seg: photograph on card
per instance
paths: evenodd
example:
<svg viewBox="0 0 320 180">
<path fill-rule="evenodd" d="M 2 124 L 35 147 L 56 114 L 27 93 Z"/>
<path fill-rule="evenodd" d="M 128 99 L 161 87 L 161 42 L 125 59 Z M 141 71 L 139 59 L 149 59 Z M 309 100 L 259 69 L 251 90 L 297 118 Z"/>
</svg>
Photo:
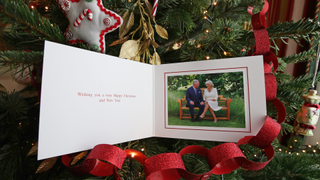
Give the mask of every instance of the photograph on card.
<svg viewBox="0 0 320 180">
<path fill-rule="evenodd" d="M 179 72 L 172 72 L 166 73 L 166 106 L 166 127 L 172 127 L 184 129 L 200 129 L 212 130 L 224 128 L 238 128 L 236 129 L 246 128 L 248 117 L 246 117 L 247 103 L 245 90 L 247 92 L 246 69 L 244 68 L 234 68 L 230 69 L 219 69 Z"/>
</svg>

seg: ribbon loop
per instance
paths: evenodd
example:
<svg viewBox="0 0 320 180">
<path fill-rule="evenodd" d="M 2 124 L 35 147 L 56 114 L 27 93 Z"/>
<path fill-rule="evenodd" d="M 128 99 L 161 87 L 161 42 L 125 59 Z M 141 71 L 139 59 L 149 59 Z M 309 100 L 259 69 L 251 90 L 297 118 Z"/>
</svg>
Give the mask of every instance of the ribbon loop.
<svg viewBox="0 0 320 180">
<path fill-rule="evenodd" d="M 275 106 L 277 109 L 278 114 L 277 121 L 279 124 L 283 123 L 286 119 L 286 111 L 285 107 L 281 101 L 277 98 L 275 98 L 272 102 Z"/>
<path fill-rule="evenodd" d="M 186 154 L 191 154 L 189 153 L 197 154 L 201 156 L 206 157 L 207 154 L 209 150 L 207 148 L 200 146 L 194 145 L 190 145 L 192 146 L 188 146 L 182 149 L 179 153 L 182 156 Z M 212 173 L 213 170 L 210 170 L 209 172 L 202 174 L 194 174 L 189 172 L 185 170 L 181 170 L 182 169 L 178 170 L 178 172 L 181 176 L 183 178 L 186 180 L 194 180 L 205 179 L 209 178 Z"/>
<path fill-rule="evenodd" d="M 277 84 L 276 79 L 274 75 L 275 74 L 267 73 L 265 75 L 265 87 L 266 101 L 269 102 L 270 102 L 276 99 L 277 91 Z"/>
<path fill-rule="evenodd" d="M 247 136 L 243 138 L 238 141 L 237 145 L 248 144 L 255 146 L 259 148 L 264 149 L 271 145 L 271 144 L 275 139 L 279 133 L 281 128 L 281 125 L 268 116 L 267 116 L 265 124 L 263 126 L 259 132 L 256 136 Z"/>
<path fill-rule="evenodd" d="M 265 55 L 270 52 L 270 48 L 269 37 L 268 33 L 266 29 L 259 29 L 261 30 L 256 30 L 254 33 L 255 38 L 256 42 L 256 49 L 255 54 L 258 55 Z"/>
<path fill-rule="evenodd" d="M 265 15 L 267 12 L 269 8 L 269 3 L 265 0 L 265 3 L 263 8 L 259 13 L 255 14 L 253 14 L 253 7 L 249 6 L 248 9 L 248 13 L 252 15 L 252 20 L 251 20 L 252 22 L 253 30 L 257 30 L 266 28 L 267 27 L 267 23 L 266 20 Z"/>
<path fill-rule="evenodd" d="M 184 164 L 180 155 L 176 153 L 163 153 L 165 154 L 161 154 L 153 156 L 147 159 L 144 164 L 145 175 L 147 180 L 164 180 L 162 179 L 171 180 L 178 180 L 176 179 L 182 178 L 181 177 L 176 169 L 185 170 L 185 168 Z"/>
<path fill-rule="evenodd" d="M 109 162 L 118 168 L 121 169 L 123 163 L 127 155 L 123 150 L 115 146 L 104 144 L 101 144 L 97 145 L 92 149 L 87 158 L 88 159 L 98 159 Z"/>
<path fill-rule="evenodd" d="M 236 162 L 235 158 L 245 158 L 245 157 L 239 147 L 234 143 L 226 143 L 216 146 L 209 150 L 206 158 L 208 162 L 211 169 L 213 169 L 213 174 L 217 174 L 217 175 L 230 173 L 232 171 L 240 167 L 240 165 Z"/>
<path fill-rule="evenodd" d="M 272 73 L 275 73 L 277 70 L 279 65 L 278 60 L 276 56 L 273 52 L 269 51 L 270 52 L 265 53 L 263 57 L 264 58 L 264 62 L 268 63 L 268 65 L 271 61 L 273 65 L 273 69 L 274 68 Z"/>
<path fill-rule="evenodd" d="M 274 149 L 272 145 L 269 145 L 268 147 L 264 149 L 264 151 L 267 157 L 267 161 L 265 162 L 254 162 L 249 160 L 245 158 L 241 158 L 236 159 L 238 163 L 239 164 L 244 168 L 248 170 L 259 170 L 263 168 L 273 159 L 274 155 L 275 154 Z"/>
</svg>

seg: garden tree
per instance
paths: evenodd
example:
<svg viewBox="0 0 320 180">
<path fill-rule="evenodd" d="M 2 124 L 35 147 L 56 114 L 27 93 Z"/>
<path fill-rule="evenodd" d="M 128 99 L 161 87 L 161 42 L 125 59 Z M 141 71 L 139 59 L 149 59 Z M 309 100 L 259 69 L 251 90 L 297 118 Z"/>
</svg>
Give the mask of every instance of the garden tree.
<svg viewBox="0 0 320 180">
<path fill-rule="evenodd" d="M 263 0 L 219 0 L 214 6 L 208 6 L 213 2 L 208 0 L 163 0 L 159 2 L 157 14 L 154 21 L 150 12 L 150 5 L 154 1 L 142 0 L 102 0 L 104 6 L 124 17 L 126 28 L 112 32 L 106 35 L 106 54 L 118 56 L 123 42 L 129 39 L 139 40 L 139 56 L 136 60 L 147 63 L 152 62 L 152 55 L 155 48 L 163 63 L 229 58 L 250 55 L 255 44 L 254 33 L 249 29 L 244 27 L 245 22 L 249 22 L 251 17 L 247 12 L 248 5 L 254 6 L 254 14 L 262 8 Z M 6 44 L 9 51 L 0 52 L 0 67 L 4 69 L 8 68 L 23 76 L 24 69 L 35 70 L 33 82 L 40 82 L 44 40 L 48 40 L 63 44 L 68 44 L 63 35 L 69 23 L 68 20 L 59 8 L 55 0 L 0 0 L 0 20 L 8 26 L 0 31 L 1 41 Z M 112 179 L 112 177 L 77 177 L 69 173 L 59 160 L 47 171 L 35 174 L 40 162 L 36 161 L 36 156 L 27 154 L 37 141 L 39 113 L 38 97 L 30 96 L 31 92 L 38 91 L 31 86 L 20 92 L 7 92 L 1 89 L 0 98 L 0 179 L 16 180 L 25 179 Z M 238 169 L 224 176 L 225 179 L 272 179 L 276 178 L 287 179 L 316 179 L 320 176 L 318 151 L 299 155 L 286 153 L 278 148 L 279 144 L 275 141 L 272 145 L 277 149 L 275 157 L 264 169 L 257 171 L 248 171 L 244 169 Z M 280 67 L 275 75 L 278 83 L 278 91 L 277 96 L 285 105 L 287 112 L 287 121 L 293 121 L 298 108 L 303 102 L 301 97 L 312 80 L 310 76 L 303 76 L 295 78 L 283 72 L 287 64 L 305 61 L 309 59 L 315 59 L 315 51 L 311 50 L 279 59 Z M 303 39 L 310 43 L 312 38 L 318 43 L 320 26 L 312 20 L 303 19 L 296 22 L 277 23 L 267 28 L 272 46 L 277 52 L 276 40 L 292 39 L 298 43 Z M 159 138 L 150 138 L 137 141 L 119 144 L 117 146 L 123 149 L 132 148 L 139 150 L 144 149 L 144 153 L 147 157 L 166 152 L 177 152 L 187 145 L 199 145 L 209 148 L 220 144 L 220 142 L 214 142 Z M 144 179 L 143 167 L 136 161 L 126 160 L 120 173 L 122 179 Z M 205 159 L 193 154 L 183 156 L 187 170 L 193 173 L 202 173 L 210 170 Z M 242 149 L 247 158 L 256 161 L 262 161 L 266 159 L 263 152 L 256 148 L 246 145 L 241 145 Z M 98 50 L 93 46 L 79 42 L 72 45 L 81 48 L 96 51 Z M 277 117 L 274 109 L 271 105 L 268 109 L 268 115 L 273 118 Z M 282 132 L 290 132 L 291 127 L 287 124 L 282 123 Z M 217 175 L 212 175 L 209 179 L 222 179 Z M 204 19 L 204 13 L 205 10 L 211 18 Z M 164 29 L 158 27 L 158 34 L 153 30 L 157 28 L 155 22 Z M 288 149 L 287 153 L 293 151 Z M 112 42 L 116 42 L 111 47 Z M 167 38 L 165 30 L 168 34 Z"/>
<path fill-rule="evenodd" d="M 243 73 L 241 72 L 232 72 L 228 73 L 204 74 L 187 75 L 175 76 L 169 76 L 168 79 L 168 89 L 171 90 L 177 90 L 180 88 L 186 89 L 186 88 L 190 87 L 195 79 L 199 80 L 200 83 L 199 88 L 206 88 L 205 82 L 209 80 L 211 80 L 214 84 L 214 88 L 217 88 L 218 92 L 220 95 L 224 95 L 224 97 L 229 97 L 238 96 L 242 97 L 244 96 L 243 77 Z"/>
</svg>

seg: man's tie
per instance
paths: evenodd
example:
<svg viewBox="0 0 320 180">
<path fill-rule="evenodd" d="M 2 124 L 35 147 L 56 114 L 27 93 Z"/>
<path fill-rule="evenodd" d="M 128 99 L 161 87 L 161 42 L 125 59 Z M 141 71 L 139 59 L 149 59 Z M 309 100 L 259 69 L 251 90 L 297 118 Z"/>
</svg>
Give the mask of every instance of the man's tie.
<svg viewBox="0 0 320 180">
<path fill-rule="evenodd" d="M 195 95 L 197 95 L 197 89 L 195 89 Z"/>
</svg>

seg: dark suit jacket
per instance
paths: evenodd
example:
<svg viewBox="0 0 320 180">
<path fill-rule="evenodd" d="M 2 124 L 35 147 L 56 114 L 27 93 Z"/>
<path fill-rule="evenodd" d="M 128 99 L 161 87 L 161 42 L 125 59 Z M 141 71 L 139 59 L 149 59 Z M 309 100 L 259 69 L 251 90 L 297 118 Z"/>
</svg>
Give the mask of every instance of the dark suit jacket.
<svg viewBox="0 0 320 180">
<path fill-rule="evenodd" d="M 192 101 L 196 104 L 200 104 L 198 103 L 203 102 L 202 92 L 201 92 L 200 88 L 197 88 L 197 96 L 195 93 L 193 86 L 192 86 L 188 88 L 186 93 L 187 105 L 188 106 L 191 104 L 188 102 Z"/>
</svg>

